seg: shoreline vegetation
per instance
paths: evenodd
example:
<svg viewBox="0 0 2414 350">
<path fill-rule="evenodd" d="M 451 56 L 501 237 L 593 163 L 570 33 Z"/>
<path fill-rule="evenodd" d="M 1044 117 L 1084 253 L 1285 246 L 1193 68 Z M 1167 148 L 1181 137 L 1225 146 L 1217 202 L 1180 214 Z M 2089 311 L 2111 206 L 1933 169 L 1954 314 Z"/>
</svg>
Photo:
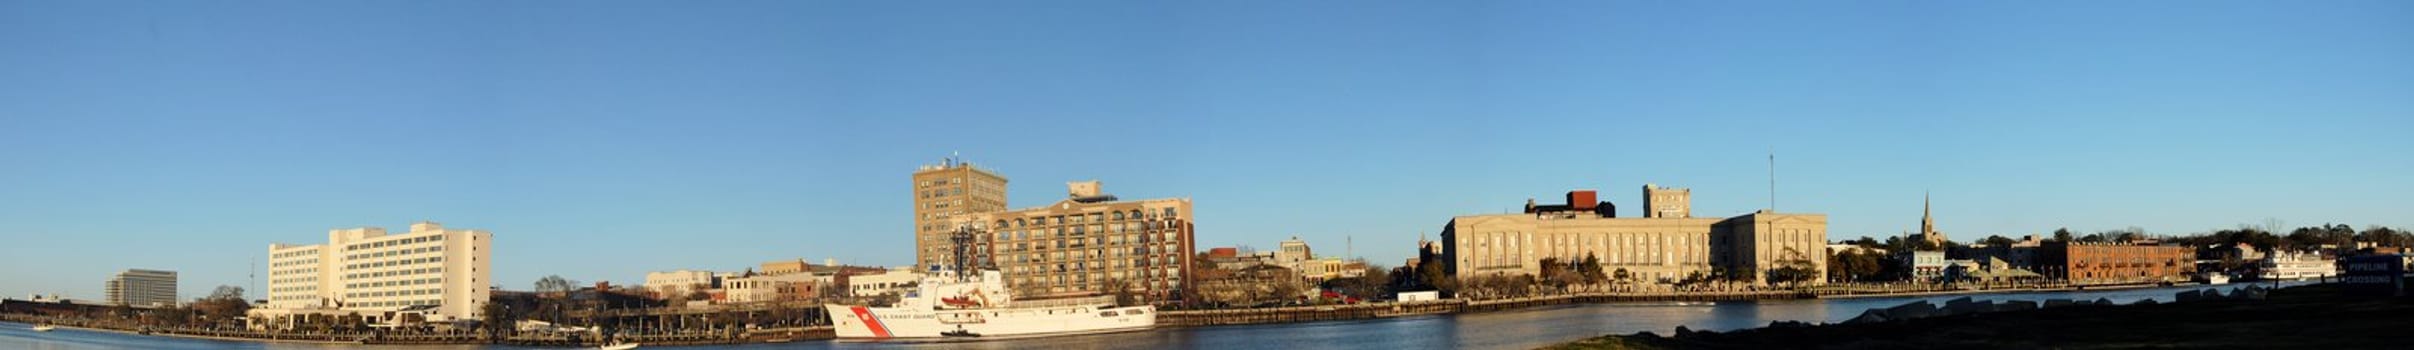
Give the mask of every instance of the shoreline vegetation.
<svg viewBox="0 0 2414 350">
<path fill-rule="evenodd" d="M 1428 315 L 1506 312 L 1540 306 L 1642 302 L 1705 302 L 1837 298 L 1903 297 L 2143 288 L 2160 287 L 2154 284 L 2090 285 L 1949 286 L 1916 284 L 1835 286 L 1789 289 L 1702 291 L 1597 292 L 1549 293 L 1545 295 L 1510 298 L 1471 299 L 1227 309 L 1167 310 L 1159 313 L 1158 327 L 1193 327 L 1373 319 Z M 329 344 L 426 345 L 462 345 L 485 344 L 560 346 L 592 346 L 601 344 L 601 338 L 584 334 L 511 334 L 498 341 L 478 332 L 459 332 L 438 334 L 393 334 L 370 332 L 267 332 L 233 329 L 149 326 L 98 319 L 21 314 L 0 314 L 0 321 L 30 324 L 50 324 L 68 328 L 127 334 L 230 341 L 283 342 Z M 833 339 L 834 333 L 828 326 L 741 331 L 682 332 L 671 334 L 619 334 L 623 339 L 658 345 L 725 345 Z"/>
<path fill-rule="evenodd" d="M 2394 348 L 2406 345 L 2392 336 L 2414 321 L 2414 299 L 2399 297 L 2351 296 L 2338 284 L 2316 284 L 2269 290 L 2261 299 L 2202 297 L 2170 303 L 2142 302 L 2124 305 L 2089 303 L 1901 319 L 1825 324 L 1778 322 L 1767 327 L 1721 332 L 1679 330 L 1668 337 L 1650 332 L 1600 336 L 1542 348 L 1555 350 L 1606 349 L 1914 349 L 1943 348 L 1963 349 L 2036 348 L 2079 349 L 2116 348 Z M 2190 299 L 2197 290 L 2179 292 L 2180 299 Z"/>
<path fill-rule="evenodd" d="M 249 330 L 135 325 L 107 320 L 20 314 L 0 314 L 0 322 L 55 326 L 65 329 L 172 338 L 272 343 L 401 345 L 449 346 L 454 345 L 573 346 L 581 347 L 600 346 L 602 337 L 587 333 L 514 332 L 499 339 L 492 339 L 482 332 L 392 333 L 374 332 L 270 332 Z M 621 333 L 615 336 L 621 340 L 656 345 L 728 345 L 832 338 L 833 332 L 828 326 L 761 329 L 732 332 L 683 332 L 672 334 L 643 334 Z"/>
</svg>

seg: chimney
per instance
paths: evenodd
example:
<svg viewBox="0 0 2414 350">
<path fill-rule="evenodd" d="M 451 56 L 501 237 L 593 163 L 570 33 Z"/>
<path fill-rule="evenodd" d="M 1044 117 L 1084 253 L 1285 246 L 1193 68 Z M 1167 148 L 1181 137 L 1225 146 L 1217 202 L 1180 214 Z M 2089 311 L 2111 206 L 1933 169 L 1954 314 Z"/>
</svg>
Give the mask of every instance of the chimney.
<svg viewBox="0 0 2414 350">
<path fill-rule="evenodd" d="M 1596 191 L 1591 190 L 1574 190 L 1567 193 L 1566 204 L 1573 210 L 1580 210 L 1589 211 L 1596 207 L 1596 203 L 1598 203 Z"/>
<path fill-rule="evenodd" d="M 1101 194 L 1101 182 L 1096 180 L 1089 181 L 1081 181 L 1067 182 L 1069 198 L 1079 198 L 1094 197 Z"/>
</svg>

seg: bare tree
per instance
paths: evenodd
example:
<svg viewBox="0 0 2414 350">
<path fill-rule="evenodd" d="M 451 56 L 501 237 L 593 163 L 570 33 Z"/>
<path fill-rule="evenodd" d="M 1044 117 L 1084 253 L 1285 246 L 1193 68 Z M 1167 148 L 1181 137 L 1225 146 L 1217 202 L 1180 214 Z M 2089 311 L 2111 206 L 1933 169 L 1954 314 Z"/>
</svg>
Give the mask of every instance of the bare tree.
<svg viewBox="0 0 2414 350">
<path fill-rule="evenodd" d="M 541 278 L 534 283 L 535 291 L 541 293 L 567 293 L 576 289 L 577 281 L 569 280 L 557 275 L 549 275 Z"/>
</svg>

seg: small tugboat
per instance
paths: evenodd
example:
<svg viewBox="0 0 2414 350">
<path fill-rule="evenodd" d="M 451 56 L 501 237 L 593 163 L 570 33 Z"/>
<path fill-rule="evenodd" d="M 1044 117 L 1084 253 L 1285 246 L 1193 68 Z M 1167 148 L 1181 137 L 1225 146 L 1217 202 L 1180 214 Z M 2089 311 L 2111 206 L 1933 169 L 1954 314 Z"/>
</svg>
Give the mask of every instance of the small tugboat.
<svg viewBox="0 0 2414 350">
<path fill-rule="evenodd" d="M 604 350 L 627 350 L 639 348 L 640 343 L 616 343 L 603 344 L 599 349 Z"/>
<path fill-rule="evenodd" d="M 49 332 L 55 329 L 56 327 L 52 325 L 45 324 L 43 325 L 38 325 L 31 328 L 33 331 L 40 332 Z"/>
</svg>

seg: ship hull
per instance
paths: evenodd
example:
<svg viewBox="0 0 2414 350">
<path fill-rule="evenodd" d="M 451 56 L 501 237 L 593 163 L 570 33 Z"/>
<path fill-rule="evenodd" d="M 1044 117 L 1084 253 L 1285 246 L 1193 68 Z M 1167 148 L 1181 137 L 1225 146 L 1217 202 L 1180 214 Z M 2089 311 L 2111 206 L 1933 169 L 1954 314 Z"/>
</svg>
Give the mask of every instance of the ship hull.
<svg viewBox="0 0 2414 350">
<path fill-rule="evenodd" d="M 825 305 L 831 316 L 836 337 L 843 340 L 967 341 L 1144 330 L 1154 327 L 1155 310 L 1149 306 L 1120 307 L 1065 306 L 1061 307 L 934 310 L 923 310 L 845 305 Z"/>
</svg>

